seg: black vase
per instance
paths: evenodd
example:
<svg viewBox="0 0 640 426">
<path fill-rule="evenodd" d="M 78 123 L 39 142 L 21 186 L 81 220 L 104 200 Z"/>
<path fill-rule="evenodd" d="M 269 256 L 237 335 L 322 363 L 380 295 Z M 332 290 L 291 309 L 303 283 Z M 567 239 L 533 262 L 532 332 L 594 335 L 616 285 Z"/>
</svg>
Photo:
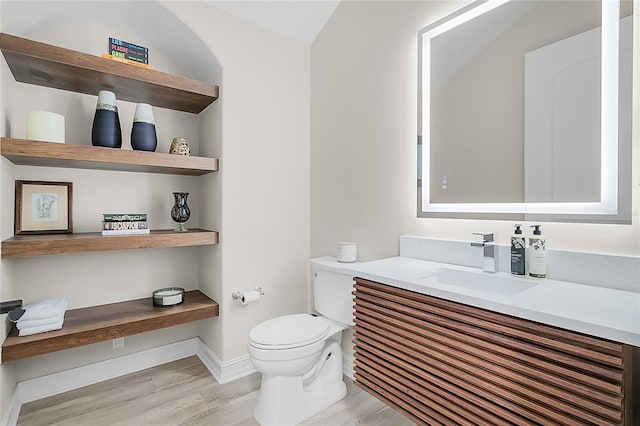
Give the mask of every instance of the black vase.
<svg viewBox="0 0 640 426">
<path fill-rule="evenodd" d="M 182 192 L 173 192 L 175 203 L 171 211 L 171 216 L 174 221 L 178 223 L 178 225 L 175 229 L 175 231 L 180 232 L 186 232 L 187 228 L 182 224 L 189 219 L 190 215 L 190 209 L 187 204 L 187 198 L 190 193 Z"/>
<path fill-rule="evenodd" d="M 131 145 L 133 150 L 140 150 L 154 152 L 157 146 L 157 138 L 155 126 L 154 124 L 146 122 L 134 122 L 131 135 Z"/>
<path fill-rule="evenodd" d="M 99 91 L 98 100 L 93 122 L 91 139 L 92 145 L 113 148 L 121 148 L 122 144 L 122 136 L 121 129 L 115 96 L 114 92 L 104 91 Z"/>
</svg>

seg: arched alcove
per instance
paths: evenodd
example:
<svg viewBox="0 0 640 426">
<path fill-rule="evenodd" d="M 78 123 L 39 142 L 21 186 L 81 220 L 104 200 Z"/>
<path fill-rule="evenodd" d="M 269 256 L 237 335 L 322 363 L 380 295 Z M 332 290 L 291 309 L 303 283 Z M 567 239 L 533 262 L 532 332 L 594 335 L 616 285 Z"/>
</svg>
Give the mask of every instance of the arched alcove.
<svg viewBox="0 0 640 426">
<path fill-rule="evenodd" d="M 212 83 L 220 76 L 221 66 L 204 42 L 166 7 L 156 1 L 1 1 L 0 6 L 0 32 L 96 56 L 107 51 L 110 36 L 148 47 L 154 70 Z M 3 296 L 23 299 L 26 303 L 50 297 L 66 296 L 72 309 L 122 302 L 147 297 L 154 289 L 179 284 L 187 290 L 196 290 L 211 277 L 202 273 L 200 246 L 169 250 L 112 251 L 30 259 L 29 263 L 0 261 Z M 14 179 L 73 182 L 73 233 L 92 233 L 101 228 L 100 217 L 107 211 L 147 212 L 149 217 L 149 228 L 157 230 L 174 228 L 169 213 L 173 203 L 171 191 L 189 192 L 191 209 L 190 228 L 208 227 L 213 219 L 204 216 L 202 206 L 216 177 L 187 176 L 172 174 L 61 167 L 24 167 L 2 157 L 0 165 L 0 203 L 7 208 L 1 211 L 0 232 L 3 241 L 13 234 Z M 27 111 L 42 109 L 62 114 L 65 118 L 65 140 L 68 145 L 89 145 L 97 94 L 62 90 L 16 81 L 4 58 L 0 63 L 2 67 L 0 110 L 2 121 L 0 136 L 9 139 L 25 139 Z M 110 342 L 74 348 L 71 356 L 63 353 L 42 354 L 45 358 L 28 358 L 1 367 L 0 378 L 2 390 L 14 388 L 17 382 L 95 362 L 113 356 L 140 351 L 197 337 L 199 324 L 193 322 L 148 334 L 132 334 L 124 351 L 118 354 L 108 352 Z M 216 105 L 200 115 L 154 106 L 159 153 L 167 153 L 172 137 L 183 136 L 188 139 L 193 157 L 218 155 L 211 146 L 216 129 L 200 138 L 201 122 L 216 125 L 220 123 L 207 117 L 218 112 Z M 122 151 L 130 150 L 130 139 L 135 103 L 117 98 L 123 140 Z M 44 269 L 48 278 L 44 286 L 38 278 Z M 7 325 L 2 324 L 0 331 L 6 336 Z M 126 88 L 109 86 L 115 93 Z"/>
<path fill-rule="evenodd" d="M 2 32 L 99 56 L 107 51 L 109 37 L 114 37 L 147 47 L 150 51 L 150 63 L 157 70 L 211 83 L 221 67 L 215 56 L 204 43 L 191 29 L 159 3 L 153 1 L 3 1 L 0 4 Z"/>
</svg>

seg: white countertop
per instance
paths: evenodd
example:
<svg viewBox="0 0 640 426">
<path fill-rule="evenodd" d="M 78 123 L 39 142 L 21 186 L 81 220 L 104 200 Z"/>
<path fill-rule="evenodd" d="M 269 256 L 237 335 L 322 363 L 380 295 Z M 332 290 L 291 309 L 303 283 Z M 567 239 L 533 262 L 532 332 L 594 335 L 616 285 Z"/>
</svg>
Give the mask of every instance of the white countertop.
<svg viewBox="0 0 640 426">
<path fill-rule="evenodd" d="M 358 277 L 425 294 L 559 327 L 640 347 L 640 293 L 546 279 L 533 279 L 525 277 L 515 277 L 503 272 L 492 274 L 473 268 L 403 257 L 395 257 L 360 263 L 338 263 L 333 257 L 313 259 L 316 265 L 329 268 Z M 520 280 L 535 285 L 510 297 L 470 287 L 428 282 L 423 278 L 440 268 L 453 269 Z"/>
</svg>

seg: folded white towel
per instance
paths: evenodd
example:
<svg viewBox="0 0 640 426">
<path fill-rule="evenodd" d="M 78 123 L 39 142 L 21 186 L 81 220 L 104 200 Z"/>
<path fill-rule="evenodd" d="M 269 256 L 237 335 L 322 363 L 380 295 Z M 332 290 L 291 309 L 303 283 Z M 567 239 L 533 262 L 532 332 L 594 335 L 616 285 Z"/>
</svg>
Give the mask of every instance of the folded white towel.
<svg viewBox="0 0 640 426">
<path fill-rule="evenodd" d="M 57 317 L 49 319 L 26 320 L 19 319 L 17 323 L 16 322 L 16 327 L 20 330 L 36 327 L 40 327 L 60 323 L 58 322 L 64 321 L 64 317 L 67 310 L 61 312 Z"/>
<path fill-rule="evenodd" d="M 62 329 L 63 321 L 58 321 L 58 322 L 48 325 L 31 327 L 19 330 L 19 336 L 26 336 L 45 332 Z"/>
<path fill-rule="evenodd" d="M 69 302 L 63 297 L 47 299 L 28 305 L 24 308 L 25 312 L 20 318 L 19 321 L 37 320 L 51 320 L 59 317 L 60 313 L 66 311 Z"/>
</svg>

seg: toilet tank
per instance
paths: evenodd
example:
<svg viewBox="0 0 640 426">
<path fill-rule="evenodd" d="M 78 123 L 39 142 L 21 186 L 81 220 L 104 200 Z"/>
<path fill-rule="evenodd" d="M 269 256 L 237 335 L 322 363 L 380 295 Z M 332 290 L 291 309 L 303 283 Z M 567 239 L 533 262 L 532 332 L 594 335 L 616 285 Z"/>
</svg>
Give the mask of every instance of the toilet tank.
<svg viewBox="0 0 640 426">
<path fill-rule="evenodd" d="M 333 258 L 319 258 L 317 259 L 311 259 L 311 265 L 313 280 L 314 304 L 315 310 L 325 317 L 350 326 L 354 325 L 353 318 L 353 295 L 352 293 L 354 284 L 353 275 L 339 272 L 341 265 Z"/>
</svg>

